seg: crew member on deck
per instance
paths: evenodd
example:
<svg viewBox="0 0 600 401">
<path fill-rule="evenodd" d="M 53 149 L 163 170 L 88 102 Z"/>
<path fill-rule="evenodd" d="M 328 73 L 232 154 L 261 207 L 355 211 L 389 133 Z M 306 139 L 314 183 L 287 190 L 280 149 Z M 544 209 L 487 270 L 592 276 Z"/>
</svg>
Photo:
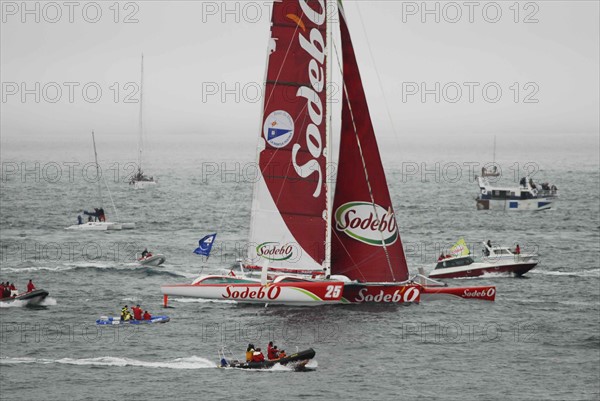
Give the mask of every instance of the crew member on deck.
<svg viewBox="0 0 600 401">
<path fill-rule="evenodd" d="M 269 342 L 268 348 L 267 351 L 267 356 L 269 360 L 277 359 L 277 346 L 275 346 L 274 347 L 273 342 Z"/>
<path fill-rule="evenodd" d="M 142 308 L 141 310 L 139 303 L 136 307 L 132 307 L 133 315 L 134 320 L 142 320 Z"/>
<path fill-rule="evenodd" d="M 262 353 L 260 348 L 257 348 L 253 354 L 252 361 L 253 362 L 263 362 L 265 359 L 263 353 Z"/>
<path fill-rule="evenodd" d="M 121 321 L 127 321 L 131 320 L 131 313 L 130 313 L 127 305 L 126 305 L 122 308 L 121 313 Z"/>
<path fill-rule="evenodd" d="M 254 352 L 254 345 L 252 344 L 248 344 L 247 350 L 246 353 L 246 362 L 248 362 L 252 361 L 252 359 Z"/>
<path fill-rule="evenodd" d="M 141 252 L 141 257 L 144 258 L 150 253 L 148 251 L 146 247 L 142 253 Z"/>
<path fill-rule="evenodd" d="M 520 248 L 519 244 L 517 244 L 514 252 L 516 255 L 520 255 Z"/>
<path fill-rule="evenodd" d="M 152 317 L 147 310 L 146 310 L 143 315 L 143 320 L 148 320 L 148 321 L 152 319 Z"/>
<path fill-rule="evenodd" d="M 34 284 L 33 284 L 31 279 L 30 279 L 27 285 L 27 291 L 28 293 L 34 291 L 36 288 Z"/>
</svg>

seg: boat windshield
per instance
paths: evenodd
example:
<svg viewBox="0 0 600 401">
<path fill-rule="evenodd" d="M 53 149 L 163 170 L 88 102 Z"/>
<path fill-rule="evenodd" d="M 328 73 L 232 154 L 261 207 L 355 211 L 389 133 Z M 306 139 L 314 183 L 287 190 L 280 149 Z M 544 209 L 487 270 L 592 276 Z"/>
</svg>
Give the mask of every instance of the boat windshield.
<svg viewBox="0 0 600 401">
<path fill-rule="evenodd" d="M 436 269 L 440 269 L 454 267 L 466 266 L 471 264 L 474 263 L 473 259 L 470 257 L 463 257 L 465 258 L 452 259 L 438 262 L 437 266 L 436 264 Z"/>
</svg>

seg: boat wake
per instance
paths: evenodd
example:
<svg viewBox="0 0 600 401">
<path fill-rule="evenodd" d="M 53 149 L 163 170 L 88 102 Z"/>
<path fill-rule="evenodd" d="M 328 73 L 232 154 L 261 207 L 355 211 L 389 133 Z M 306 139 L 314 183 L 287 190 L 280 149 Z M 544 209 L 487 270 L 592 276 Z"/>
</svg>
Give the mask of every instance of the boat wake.
<svg viewBox="0 0 600 401">
<path fill-rule="evenodd" d="M 539 270 L 535 270 L 528 273 L 535 274 L 555 276 L 561 276 L 584 277 L 600 277 L 600 268 L 597 268 L 588 270 L 570 271 L 571 272 L 563 271 L 557 271 Z"/>
<path fill-rule="evenodd" d="M 99 271 L 112 272 L 119 272 L 128 271 L 140 273 L 150 276 L 166 276 L 178 278 L 183 277 L 188 278 L 192 277 L 195 278 L 197 274 L 175 271 L 169 271 L 159 267 L 155 268 L 146 266 L 140 266 L 135 263 L 125 263 L 120 265 L 98 262 L 99 263 L 86 262 L 82 263 L 75 263 L 62 265 L 53 267 L 49 266 L 26 267 L 20 268 L 2 267 L 4 273 L 22 273 L 43 272 L 62 273 L 72 271 L 95 269 Z"/>
<path fill-rule="evenodd" d="M 57 303 L 56 299 L 49 297 L 48 297 L 36 305 L 28 305 L 28 301 L 19 300 L 15 300 L 11 302 L 0 302 L 0 308 L 18 308 L 27 306 L 31 307 L 48 306 L 52 306 L 57 305 Z"/>
<path fill-rule="evenodd" d="M 29 363 L 30 364 L 60 364 L 85 366 L 127 367 L 128 366 L 150 368 L 185 369 L 194 369 L 215 368 L 216 364 L 208 359 L 195 356 L 174 359 L 169 361 L 145 361 L 128 358 L 104 356 L 104 357 L 76 359 L 72 358 L 52 359 L 40 359 L 27 357 L 13 358 L 0 358 L 0 365 L 19 364 Z"/>
<path fill-rule="evenodd" d="M 27 303 L 26 301 L 18 300 L 14 300 L 16 301 L 8 302 L 0 302 L 0 308 L 15 308 L 22 307 L 27 305 Z"/>
</svg>

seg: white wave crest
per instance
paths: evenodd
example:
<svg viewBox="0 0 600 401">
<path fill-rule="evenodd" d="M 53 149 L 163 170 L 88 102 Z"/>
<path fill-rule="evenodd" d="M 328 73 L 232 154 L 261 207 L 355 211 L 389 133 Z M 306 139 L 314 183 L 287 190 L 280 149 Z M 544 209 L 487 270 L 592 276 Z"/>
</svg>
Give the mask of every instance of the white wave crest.
<svg viewBox="0 0 600 401">
<path fill-rule="evenodd" d="M 528 273 L 535 274 L 545 275 L 558 276 L 565 276 L 588 277 L 600 277 L 600 268 L 593 269 L 586 270 L 570 271 L 560 271 L 538 270 L 533 270 Z"/>
<path fill-rule="evenodd" d="M 11 302 L 0 302 L 0 308 L 5 308 L 22 307 L 28 304 L 27 303 L 27 302 L 20 300 L 15 300 Z"/>
</svg>

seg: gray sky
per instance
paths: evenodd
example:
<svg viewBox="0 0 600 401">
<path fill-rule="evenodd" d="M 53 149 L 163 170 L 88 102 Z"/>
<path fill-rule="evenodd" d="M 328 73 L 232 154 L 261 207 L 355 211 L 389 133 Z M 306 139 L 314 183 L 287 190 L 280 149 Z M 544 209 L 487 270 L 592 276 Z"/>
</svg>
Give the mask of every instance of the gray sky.
<svg viewBox="0 0 600 401">
<path fill-rule="evenodd" d="M 29 2 L 33 14 L 24 14 L 21 2 L 2 2 L 1 52 L 1 78 L 3 85 L 1 133 L 4 144 L 20 138 L 70 137 L 95 129 L 110 135 L 137 133 L 138 104 L 124 102 L 128 82 L 139 83 L 140 53 L 145 54 L 145 122 L 149 138 L 183 133 L 216 134 L 255 143 L 259 130 L 261 101 L 256 101 L 256 90 L 263 81 L 270 15 L 267 1 L 252 2 L 151 1 L 121 2 L 118 17 L 112 2 L 79 2 L 73 11 L 73 23 L 69 22 L 69 8 L 58 2 L 62 16 L 58 20 L 56 8 L 45 2 Z M 385 139 L 394 137 L 387 109 L 390 111 L 398 138 L 431 140 L 507 133 L 528 135 L 593 134 L 599 132 L 599 3 L 595 1 L 540 1 L 519 3 L 518 16 L 513 2 L 477 2 L 472 11 L 462 2 L 426 2 L 431 10 L 439 9 L 439 23 L 435 14 L 423 14 L 422 2 L 378 1 L 345 1 L 346 11 L 378 137 Z M 35 92 L 35 82 L 40 82 L 39 104 L 31 93 L 22 102 L 21 83 Z M 103 91 L 97 104 L 85 99 L 81 88 L 89 82 L 88 99 L 96 97 L 94 85 Z M 438 104 L 433 93 L 421 99 L 422 84 L 440 95 Z M 69 88 L 64 82 L 74 82 L 73 101 L 69 100 Z M 97 23 L 87 22 L 95 19 L 97 7 L 103 12 Z M 56 85 L 63 91 L 56 103 L 49 102 L 57 98 Z M 116 81 L 120 97 L 115 103 Z M 123 23 L 128 15 L 133 23 Z M 223 96 L 222 89 L 233 92 Z M 469 101 L 469 87 L 474 97 Z M 377 73 L 383 86 L 383 96 Z"/>
</svg>

